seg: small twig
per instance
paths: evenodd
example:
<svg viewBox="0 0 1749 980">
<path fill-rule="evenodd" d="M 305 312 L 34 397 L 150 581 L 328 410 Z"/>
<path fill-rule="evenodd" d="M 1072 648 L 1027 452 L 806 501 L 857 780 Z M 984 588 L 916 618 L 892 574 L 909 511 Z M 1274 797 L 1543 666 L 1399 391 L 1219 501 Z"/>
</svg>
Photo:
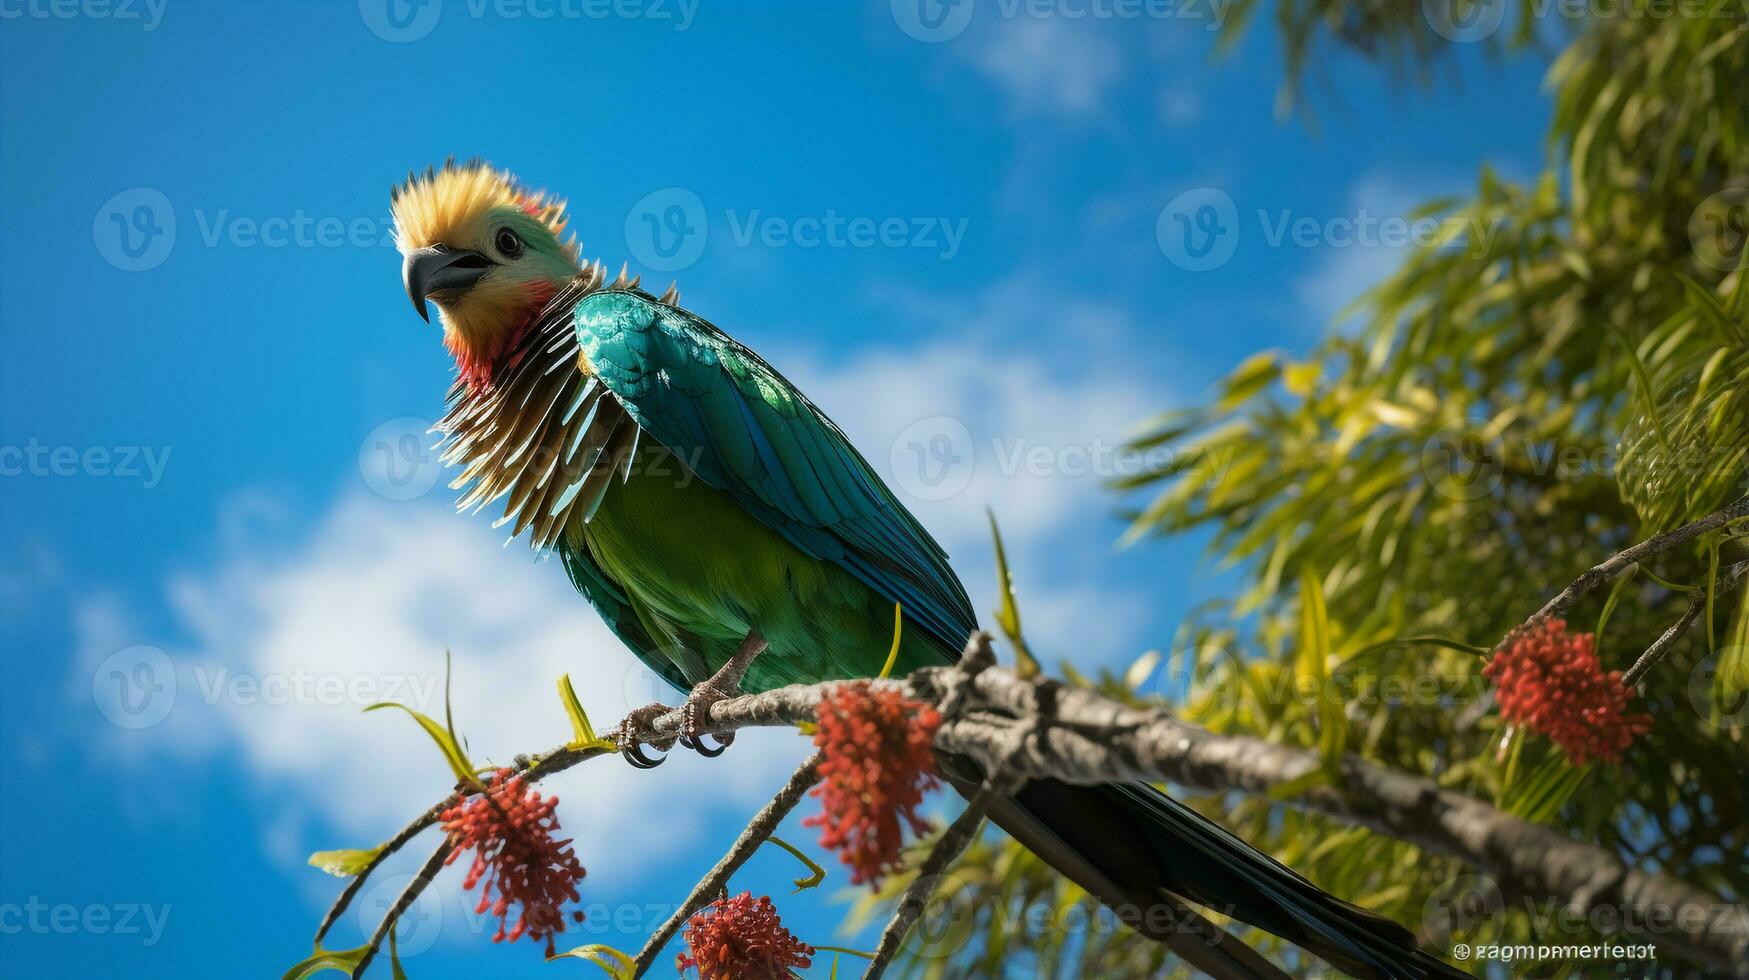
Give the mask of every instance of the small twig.
<svg viewBox="0 0 1749 980">
<path fill-rule="evenodd" d="M 663 948 L 690 918 L 716 898 L 724 889 L 728 880 L 756 851 L 819 778 L 819 768 L 824 756 L 816 752 L 797 769 L 786 784 L 754 818 L 716 866 L 695 887 L 681 907 L 653 933 L 640 951 L 635 962 L 634 977 L 641 977 L 651 966 Z"/>
<path fill-rule="evenodd" d="M 917 875 L 902 894 L 891 918 L 883 930 L 862 980 L 878 980 L 900 950 L 904 937 L 920 916 L 948 867 L 967 847 L 976 834 L 991 800 L 1012 790 L 1014 781 L 1007 778 L 1001 769 L 986 779 L 965 809 L 941 835 L 918 870 Z"/>
<path fill-rule="evenodd" d="M 371 874 L 390 856 L 397 852 L 427 827 L 435 823 L 443 811 L 457 801 L 458 793 L 453 795 L 423 814 L 382 845 L 381 849 L 363 869 L 353 877 L 338 897 L 322 921 L 314 938 L 315 945 L 319 948 L 326 934 L 363 886 Z"/>
<path fill-rule="evenodd" d="M 452 849 L 450 841 L 446 838 L 433 853 L 403 891 L 370 938 L 368 948 L 351 973 L 354 980 L 363 977 L 385 938 L 394 927 L 398 920 L 433 880 L 442 868 Z"/>
<path fill-rule="evenodd" d="M 1689 605 L 1679 619 L 1646 649 L 1622 677 L 1622 684 L 1631 687 L 1636 686 L 1646 673 L 1663 659 L 1680 636 L 1686 632 L 1705 610 L 1707 603 L 1708 589 L 1704 587 L 1694 591 Z M 1728 591 L 1749 573 L 1749 560 L 1735 564 L 1722 571 L 1713 587 L 1716 593 Z"/>
<path fill-rule="evenodd" d="M 1677 528 L 1655 535 L 1619 552 L 1582 574 L 1536 613 L 1533 620 L 1560 616 L 1586 594 L 1614 577 L 1629 566 L 1650 556 L 1664 552 L 1701 535 L 1749 515 L 1749 496 L 1745 496 L 1727 507 Z"/>
</svg>

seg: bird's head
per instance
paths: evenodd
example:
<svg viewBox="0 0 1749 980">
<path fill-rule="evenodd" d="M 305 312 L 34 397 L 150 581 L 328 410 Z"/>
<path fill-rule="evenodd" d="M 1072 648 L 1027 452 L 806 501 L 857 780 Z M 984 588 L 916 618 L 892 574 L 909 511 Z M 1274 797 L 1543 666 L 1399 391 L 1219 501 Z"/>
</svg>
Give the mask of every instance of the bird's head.
<svg viewBox="0 0 1749 980">
<path fill-rule="evenodd" d="M 416 312 L 429 321 L 427 299 L 437 305 L 445 342 L 455 358 L 464 380 L 477 387 L 491 385 L 493 367 L 518 334 L 526 328 L 553 294 L 579 271 L 577 244 L 564 238 L 564 203 L 524 187 L 510 174 L 478 161 L 458 164 L 453 161 L 409 177 L 392 191 L 392 209 L 398 249 L 404 257 L 404 282 Z"/>
</svg>

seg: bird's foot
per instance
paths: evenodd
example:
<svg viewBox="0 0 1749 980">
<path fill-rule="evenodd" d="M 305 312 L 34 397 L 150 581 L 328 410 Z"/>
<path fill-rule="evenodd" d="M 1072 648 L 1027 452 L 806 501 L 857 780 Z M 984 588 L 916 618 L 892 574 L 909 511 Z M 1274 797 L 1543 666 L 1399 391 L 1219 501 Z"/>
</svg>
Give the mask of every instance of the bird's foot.
<svg viewBox="0 0 1749 980">
<path fill-rule="evenodd" d="M 720 756 L 734 740 L 734 733 L 709 733 L 701 731 L 709 718 L 709 708 L 718 702 L 738 696 L 738 692 L 731 693 L 719 687 L 714 678 L 694 687 L 683 705 L 683 729 L 679 741 L 702 756 L 709 758 Z M 714 745 L 706 741 L 707 737 L 714 740 Z"/>
<path fill-rule="evenodd" d="M 682 707 L 682 730 L 678 736 L 654 734 L 654 721 L 675 709 L 666 704 L 655 703 L 634 710 L 609 734 L 626 760 L 635 767 L 645 769 L 655 768 L 665 760 L 665 754 L 652 757 L 644 751 L 646 746 L 665 752 L 677 742 L 707 758 L 719 757 L 734 740 L 733 733 L 709 733 L 700 730 L 708 723 L 710 706 L 738 695 L 724 690 L 711 680 L 693 687 Z"/>
<path fill-rule="evenodd" d="M 673 709 L 669 706 L 658 702 L 633 710 L 607 735 L 616 744 L 624 758 L 635 768 L 652 769 L 664 762 L 667 750 L 673 746 L 674 738 L 653 737 L 653 722 Z M 646 744 L 665 753 L 651 758 L 644 750 Z"/>
</svg>

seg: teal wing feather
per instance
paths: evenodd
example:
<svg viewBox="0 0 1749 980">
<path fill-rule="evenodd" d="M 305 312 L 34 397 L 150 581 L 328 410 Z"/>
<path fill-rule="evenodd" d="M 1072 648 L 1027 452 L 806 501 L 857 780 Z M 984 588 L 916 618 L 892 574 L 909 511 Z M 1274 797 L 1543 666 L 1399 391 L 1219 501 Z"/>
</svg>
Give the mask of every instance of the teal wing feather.
<svg viewBox="0 0 1749 980">
<path fill-rule="evenodd" d="M 660 645 L 652 638 L 624 590 L 601 569 L 587 549 L 562 540 L 556 549 L 574 586 L 598 612 L 612 631 L 650 669 L 674 687 L 683 690 L 690 689 L 693 682 L 684 676 L 678 665 L 663 653 Z"/>
<path fill-rule="evenodd" d="M 598 379 L 622 404 L 640 428 L 690 466 L 702 481 L 730 495 L 741 507 L 810 556 L 840 564 L 886 600 L 900 604 L 907 618 L 952 656 L 977 626 L 970 604 L 942 549 L 898 500 L 840 430 L 793 385 L 751 351 L 699 317 L 632 291 L 610 289 L 586 295 L 573 309 L 573 321 L 582 351 Z"/>
</svg>

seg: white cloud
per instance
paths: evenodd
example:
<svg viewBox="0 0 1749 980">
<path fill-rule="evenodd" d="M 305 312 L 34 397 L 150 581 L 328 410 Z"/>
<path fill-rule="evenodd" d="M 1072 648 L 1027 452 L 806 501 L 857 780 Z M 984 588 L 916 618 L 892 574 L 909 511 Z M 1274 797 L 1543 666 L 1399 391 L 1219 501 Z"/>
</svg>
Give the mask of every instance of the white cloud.
<svg viewBox="0 0 1749 980">
<path fill-rule="evenodd" d="M 258 829 L 278 859 L 295 864 L 309 848 L 370 845 L 401 826 L 454 782 L 432 742 L 399 711 L 361 712 L 378 699 L 400 701 L 441 719 L 444 650 L 454 655 L 452 708 L 476 761 L 508 762 L 516 753 L 544 751 L 569 737 L 568 723 L 554 690 L 558 675 L 569 672 L 585 707 L 601 729 L 662 691 L 573 589 L 557 562 L 535 560 L 520 541 L 506 548 L 483 516 L 463 519 L 428 501 L 394 504 L 361 493 L 342 499 L 301 542 L 289 548 L 233 546 L 208 570 L 184 574 L 169 584 L 170 607 L 193 643 L 169 652 L 175 665 L 174 708 L 162 723 L 141 731 L 118 731 L 115 742 L 177 756 L 217 754 L 249 771 L 263 794 L 280 802 L 271 825 Z M 792 732 L 747 733 L 725 757 L 708 761 L 681 751 L 659 770 L 642 773 L 613 758 L 587 763 L 547 784 L 562 797 L 561 818 L 596 882 L 608 888 L 650 872 L 675 840 L 688 840 L 714 813 L 752 811 L 805 752 Z M 79 613 L 87 663 L 131 636 L 111 603 L 93 603 Z M 321 839 L 300 838 L 312 824 L 327 827 Z M 676 794 L 685 794 L 688 806 L 672 806 Z"/>
<path fill-rule="evenodd" d="M 805 358 L 784 358 L 787 373 L 838 423 L 903 502 L 947 549 L 984 622 L 995 603 L 993 559 L 985 508 L 999 519 L 1033 645 L 1083 657 L 1126 654 L 1148 612 L 1134 594 L 1100 580 L 1101 566 L 1117 533 L 1110 516 L 1116 500 L 1104 481 L 1128 471 L 1117 449 L 1138 418 L 1172 400 L 1144 364 L 1104 354 L 1137 334 L 1127 315 L 1117 308 L 1057 291 L 1034 277 L 1016 277 L 964 303 L 910 295 L 885 297 L 909 315 L 942 323 L 944 339 L 920 345 L 866 348 L 829 364 Z M 1068 349 L 1053 353 L 1048 337 Z"/>
<path fill-rule="evenodd" d="M 1004 92 L 1015 115 L 1078 116 L 1097 114 L 1113 84 L 1121 78 L 1126 66 L 1123 49 L 1094 28 L 1063 18 L 1016 17 L 995 19 L 986 43 L 974 54 L 974 66 Z"/>
</svg>

